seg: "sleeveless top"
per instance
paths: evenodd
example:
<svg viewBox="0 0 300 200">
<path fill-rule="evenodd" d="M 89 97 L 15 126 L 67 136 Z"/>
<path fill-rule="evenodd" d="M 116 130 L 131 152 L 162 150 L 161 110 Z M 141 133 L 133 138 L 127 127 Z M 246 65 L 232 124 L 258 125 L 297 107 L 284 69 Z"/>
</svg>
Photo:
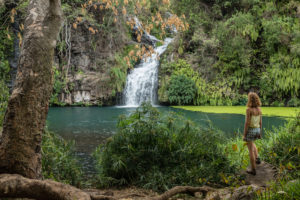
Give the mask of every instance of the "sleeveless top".
<svg viewBox="0 0 300 200">
<path fill-rule="evenodd" d="M 261 115 L 255 115 L 257 116 L 253 115 L 252 114 L 250 121 L 250 126 L 248 127 L 253 128 L 260 128 L 260 119 Z"/>
</svg>

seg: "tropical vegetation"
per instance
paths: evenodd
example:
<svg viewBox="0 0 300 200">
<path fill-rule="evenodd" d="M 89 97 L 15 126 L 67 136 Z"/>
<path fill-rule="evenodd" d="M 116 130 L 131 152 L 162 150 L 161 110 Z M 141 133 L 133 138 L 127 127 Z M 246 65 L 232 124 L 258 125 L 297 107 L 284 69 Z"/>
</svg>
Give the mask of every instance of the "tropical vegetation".
<svg viewBox="0 0 300 200">
<path fill-rule="evenodd" d="M 257 91 L 262 98 L 263 105 L 270 106 L 299 106 L 299 85 L 300 81 L 299 38 L 299 2 L 294 0 L 288 1 L 258 0 L 246 1 L 241 0 L 223 1 L 206 1 L 186 0 L 180 1 L 174 0 L 172 6 L 174 12 L 178 15 L 184 15 L 190 27 L 187 31 L 177 36 L 175 42 L 170 46 L 168 51 L 162 60 L 160 76 L 161 82 L 159 94 L 161 102 L 173 102 L 167 92 L 169 87 L 173 87 L 170 77 L 180 74 L 190 77 L 196 84 L 196 92 L 192 105 L 245 105 L 246 95 L 250 90 Z"/>
<path fill-rule="evenodd" d="M 223 181 L 224 177 L 232 176 L 236 172 L 237 166 L 231 164 L 220 145 L 224 142 L 225 138 L 223 134 L 219 131 L 210 126 L 207 128 L 201 128 L 196 126 L 190 121 L 186 120 L 181 116 L 171 113 L 163 115 L 149 104 L 145 104 L 129 116 L 121 116 L 118 125 L 118 131 L 115 135 L 108 139 L 104 145 L 99 146 L 94 154 L 97 163 L 99 186 L 105 187 L 117 185 L 134 185 L 150 189 L 161 191 L 169 189 L 177 185 L 191 185 L 218 184 L 222 183 L 226 185 Z"/>
<path fill-rule="evenodd" d="M 46 129 L 43 135 L 42 144 L 42 167 L 43 177 L 47 179 L 53 179 L 53 180 L 69 184 L 80 187 L 83 179 L 82 167 L 78 158 L 75 154 L 75 145 L 74 141 L 66 141 L 58 135 Z"/>
</svg>

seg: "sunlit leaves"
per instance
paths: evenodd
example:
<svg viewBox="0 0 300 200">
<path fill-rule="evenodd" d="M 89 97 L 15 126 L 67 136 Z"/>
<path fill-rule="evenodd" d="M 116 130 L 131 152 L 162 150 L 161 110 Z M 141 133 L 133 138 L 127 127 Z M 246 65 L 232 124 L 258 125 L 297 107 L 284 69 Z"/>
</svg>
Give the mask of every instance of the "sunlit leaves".
<svg viewBox="0 0 300 200">
<path fill-rule="evenodd" d="M 103 0 L 93 1 L 91 0 L 81 5 L 82 9 L 82 15 L 86 14 L 88 8 L 93 5 L 96 10 L 98 4 L 100 10 L 106 9 L 107 10 L 111 10 L 115 16 L 113 20 L 116 24 L 120 17 L 120 12 L 123 16 L 127 17 L 128 14 L 132 14 L 138 15 L 140 13 L 145 13 L 148 8 L 148 4 L 154 3 L 156 4 L 159 2 L 155 1 L 154 2 L 147 0 L 134 0 L 130 2 L 127 0 L 120 0 L 122 1 L 114 0 Z M 189 25 L 182 20 L 185 18 L 184 14 L 181 18 L 175 15 L 173 15 L 167 19 L 163 19 L 160 12 L 155 12 L 151 17 L 151 23 L 147 22 L 147 23 L 144 27 L 149 34 L 154 27 L 154 25 L 160 28 L 162 33 L 160 34 L 162 38 L 166 33 L 166 28 L 175 28 L 179 31 L 183 31 L 187 30 Z M 163 0 L 162 3 L 163 6 L 169 6 L 170 2 L 169 0 Z M 129 21 L 127 23 L 131 28 L 135 25 L 129 17 Z M 137 38 L 139 42 L 141 41 L 138 34 L 136 34 Z M 134 13 L 131 12 L 129 13 L 128 10 L 134 11 Z M 142 35 L 142 31 L 140 34 Z"/>
<path fill-rule="evenodd" d="M 123 6 L 122 10 L 122 14 L 125 16 L 127 13 L 127 11 L 125 7 Z"/>
<path fill-rule="evenodd" d="M 238 149 L 237 144 L 232 144 L 232 147 L 233 151 L 237 151 Z"/>
<path fill-rule="evenodd" d="M 151 4 L 158 4 L 159 2 L 155 0 L 135 0 L 131 1 L 125 0 L 89 0 L 81 4 L 81 15 L 83 16 L 78 16 L 73 23 L 73 28 L 77 29 L 79 23 L 83 22 L 83 18 L 89 13 L 90 8 L 94 8 L 95 12 L 103 12 L 103 10 L 111 11 L 112 17 L 108 13 L 107 17 L 102 16 L 102 22 L 104 22 L 106 17 L 107 23 L 112 22 L 118 25 L 120 20 L 126 20 L 126 24 L 133 30 L 136 27 L 135 38 L 138 43 L 142 43 L 142 38 L 145 33 L 151 34 L 153 29 L 160 31 L 159 36 L 162 40 L 166 35 L 167 29 L 175 29 L 178 31 L 184 31 L 188 29 L 188 24 L 184 22 L 184 16 L 180 17 L 173 15 L 171 17 L 167 18 L 162 17 L 162 15 L 159 10 L 152 13 L 149 9 Z M 129 68 L 132 67 L 130 63 L 133 61 L 141 60 L 151 56 L 154 52 L 152 47 L 140 47 L 143 48 L 139 51 L 135 51 L 135 55 L 127 55 L 128 58 L 124 57 Z M 150 20 L 144 20 L 140 22 L 141 26 L 136 24 L 133 16 L 145 15 L 145 13 L 151 14 L 149 15 Z M 91 25 L 88 29 L 93 35 L 98 32 L 99 27 Z M 170 5 L 170 1 L 167 0 L 162 1 L 161 9 Z"/>
<path fill-rule="evenodd" d="M 93 34 L 95 34 L 97 32 L 91 27 L 90 26 L 88 30 Z"/>
<path fill-rule="evenodd" d="M 7 33 L 7 37 L 10 41 L 12 39 L 9 33 Z"/>
<path fill-rule="evenodd" d="M 19 33 L 18 31 L 17 36 L 19 40 L 19 47 L 21 47 L 22 43 L 22 36 L 20 32 Z"/>
<path fill-rule="evenodd" d="M 76 29 L 77 29 L 77 23 L 73 23 L 73 28 Z"/>
<path fill-rule="evenodd" d="M 10 16 L 10 22 L 13 23 L 14 23 L 14 19 L 16 14 L 17 14 L 17 12 L 15 8 L 14 7 L 11 11 Z"/>
<path fill-rule="evenodd" d="M 19 28 L 22 32 L 24 30 L 24 26 L 25 25 L 21 24 L 20 23 Z"/>
</svg>

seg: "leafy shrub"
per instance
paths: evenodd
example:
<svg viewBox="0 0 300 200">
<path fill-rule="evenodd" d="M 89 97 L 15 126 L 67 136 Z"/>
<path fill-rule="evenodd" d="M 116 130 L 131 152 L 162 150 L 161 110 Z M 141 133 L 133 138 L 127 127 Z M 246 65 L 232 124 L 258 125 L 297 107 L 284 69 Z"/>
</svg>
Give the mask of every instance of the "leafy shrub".
<svg viewBox="0 0 300 200">
<path fill-rule="evenodd" d="M 284 103 L 276 100 L 276 101 L 273 102 L 272 101 L 271 106 L 278 107 L 283 107 L 284 105 Z"/>
<path fill-rule="evenodd" d="M 300 99 L 296 97 L 291 98 L 287 103 L 287 106 L 292 107 L 299 107 L 300 105 Z"/>
<path fill-rule="evenodd" d="M 171 78 L 168 89 L 168 97 L 171 104 L 176 104 L 181 105 L 188 104 L 192 104 L 194 98 L 196 94 L 196 90 L 194 81 L 190 79 L 189 79 L 184 75 L 172 75 Z"/>
<path fill-rule="evenodd" d="M 184 76 L 191 82 L 193 81 L 195 85 L 195 95 L 192 102 L 188 104 L 199 105 L 210 105 L 214 106 L 219 105 L 225 105 L 230 106 L 234 104 L 232 103 L 238 104 L 240 103 L 238 99 L 241 98 L 241 103 L 243 103 L 243 95 L 235 94 L 238 92 L 231 89 L 229 84 L 227 80 L 223 79 L 218 80 L 218 82 L 210 82 L 204 79 L 201 74 L 194 70 L 189 63 L 185 60 L 179 59 L 175 62 L 169 63 L 168 60 L 163 58 L 162 61 L 160 73 L 167 75 L 161 78 L 159 92 L 158 90 L 159 100 L 165 102 L 167 101 L 171 103 L 168 89 L 172 78 L 178 76 Z M 172 96 L 173 104 L 179 104 L 175 101 L 176 99 L 176 95 Z M 181 83 L 177 83 L 180 86 Z"/>
<path fill-rule="evenodd" d="M 54 81 L 52 95 L 50 99 L 50 105 L 55 105 L 64 106 L 64 103 L 60 102 L 59 99 L 59 94 L 61 94 L 66 87 L 66 81 L 61 73 L 57 68 L 53 67 L 54 75 Z"/>
<path fill-rule="evenodd" d="M 282 173 L 288 172 L 290 176 L 295 178 L 299 178 L 300 151 L 299 143 L 300 145 L 300 113 L 298 113 L 297 117 L 289 122 L 285 127 L 281 127 L 273 132 L 267 131 L 266 135 L 267 139 L 262 141 L 262 152 L 261 154 L 264 160 L 279 167 Z"/>
<path fill-rule="evenodd" d="M 236 168 L 230 165 L 228 159 L 225 155 L 219 144 L 224 142 L 224 136 L 218 131 L 211 128 L 200 128 L 195 126 L 191 121 L 187 121 L 178 115 L 171 113 L 164 115 L 160 114 L 157 109 L 148 104 L 145 104 L 129 116 L 122 116 L 118 123 L 118 132 L 103 145 L 98 147 L 94 154 L 97 163 L 96 167 L 99 173 L 99 184 L 101 187 L 115 185 L 128 185 L 130 184 L 146 188 L 150 188 L 156 190 L 166 190 L 176 185 L 200 185 L 210 183 L 220 183 L 223 177 L 233 173 Z"/>
<path fill-rule="evenodd" d="M 68 142 L 64 140 L 56 134 L 46 130 L 43 135 L 42 146 L 42 171 L 44 178 L 49 178 L 57 181 L 62 182 L 73 185 L 79 186 L 80 184 L 82 174 L 81 167 L 79 163 L 74 154 L 74 142 Z"/>
<path fill-rule="evenodd" d="M 231 164 L 231 165 L 238 166 L 236 167 L 240 170 L 242 169 L 244 170 L 248 167 L 249 163 L 249 156 L 248 149 L 246 143 L 242 140 L 242 136 L 240 134 L 240 136 L 232 138 L 226 143 L 224 145 L 224 150 Z"/>
<path fill-rule="evenodd" d="M 232 101 L 232 105 L 236 106 L 237 105 L 246 105 L 248 100 L 248 99 L 247 95 L 237 95 L 237 98 L 234 98 Z"/>
<path fill-rule="evenodd" d="M 300 185 L 300 179 L 288 182 L 286 182 L 284 181 L 279 184 L 273 184 L 269 190 L 262 193 L 257 194 L 256 200 L 289 200 L 300 199 L 300 189 L 299 191 Z"/>
</svg>

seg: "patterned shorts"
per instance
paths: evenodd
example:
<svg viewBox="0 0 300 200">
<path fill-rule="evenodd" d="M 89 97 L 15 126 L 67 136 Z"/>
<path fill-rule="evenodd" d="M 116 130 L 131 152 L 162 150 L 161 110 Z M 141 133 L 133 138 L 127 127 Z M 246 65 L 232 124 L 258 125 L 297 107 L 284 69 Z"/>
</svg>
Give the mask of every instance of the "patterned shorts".
<svg viewBox="0 0 300 200">
<path fill-rule="evenodd" d="M 254 140 L 259 139 L 260 133 L 260 128 L 248 128 L 248 131 L 244 140 L 245 141 L 249 142 L 250 141 L 256 141 Z"/>
</svg>

